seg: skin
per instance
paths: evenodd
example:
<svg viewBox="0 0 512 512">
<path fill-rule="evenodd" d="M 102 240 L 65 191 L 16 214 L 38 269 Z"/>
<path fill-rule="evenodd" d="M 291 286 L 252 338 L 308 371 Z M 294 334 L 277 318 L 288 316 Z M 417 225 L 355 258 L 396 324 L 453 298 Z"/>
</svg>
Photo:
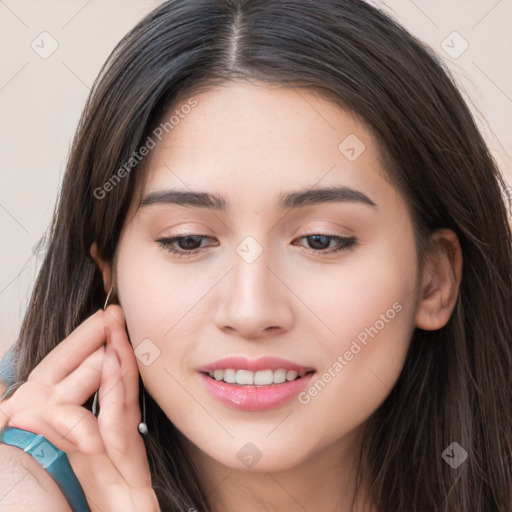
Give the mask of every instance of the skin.
<svg viewBox="0 0 512 512">
<path fill-rule="evenodd" d="M 86 496 L 91 512 L 120 509 L 128 511 L 157 512 L 159 508 L 151 482 L 147 458 L 143 441 L 137 431 L 140 415 L 138 403 L 138 376 L 136 362 L 124 329 L 124 316 L 119 306 L 110 306 L 104 311 L 98 311 L 81 324 L 34 368 L 23 385 L 9 398 L 0 402 L 0 428 L 15 427 L 42 435 L 59 449 L 65 452 Z M 59 512 L 69 512 L 71 509 L 54 483 L 48 483 L 48 475 L 35 461 L 15 456 L 11 450 L 2 449 L 0 464 L 0 505 L 7 512 L 24 511 L 30 502 L 32 512 L 42 512 L 50 509 Z M 98 418 L 81 406 L 98 389 L 100 412 Z M 24 478 L 16 476 L 19 470 Z"/>
<path fill-rule="evenodd" d="M 354 459 L 361 441 L 361 427 L 385 399 L 401 372 L 414 326 L 436 330 L 446 323 L 454 306 L 460 279 L 461 257 L 455 234 L 443 229 L 434 235 L 435 249 L 423 274 L 418 267 L 411 220 L 404 198 L 392 187 L 381 165 L 373 136 L 353 115 L 308 92 L 243 83 L 233 83 L 196 96 L 199 105 L 166 136 L 149 157 L 144 195 L 167 189 L 206 191 L 223 196 L 231 205 L 228 212 L 170 204 L 133 205 L 120 240 L 115 263 L 115 285 L 133 347 L 148 339 L 156 357 L 149 366 L 138 363 L 145 387 L 184 436 L 191 456 L 201 470 L 202 480 L 220 510 L 303 510 L 347 510 L 353 489 Z M 349 349 L 354 338 L 398 302 L 401 311 L 306 406 L 295 400 L 279 408 L 262 412 L 243 412 L 220 403 L 203 388 L 196 369 L 225 356 L 238 355 L 254 358 L 270 354 L 316 368 L 318 377 Z M 319 204 L 282 212 L 277 206 L 280 193 L 325 186 L 349 186 L 367 195 L 378 207 L 354 202 Z M 315 232 L 356 237 L 357 243 L 346 251 L 323 256 L 304 236 Z M 194 256 L 176 257 L 158 243 L 157 239 L 189 235 L 206 235 Z M 367 146 L 364 152 L 352 163 L 338 149 L 339 143 L 353 133 Z M 262 247 L 263 253 L 251 264 L 240 257 L 235 248 L 249 235 Z M 250 471 L 236 455 L 250 441 L 263 456 Z M 320 247 L 336 247 L 335 239 Z M 107 266 L 105 283 L 111 284 Z"/>
<path fill-rule="evenodd" d="M 106 293 L 113 287 L 118 306 L 111 306 L 102 317 L 88 320 L 71 335 L 67 354 L 58 347 L 36 368 L 33 381 L 47 380 L 47 400 L 55 403 L 58 389 L 61 423 L 75 425 L 68 403 L 80 404 L 81 396 L 60 396 L 71 389 L 64 382 L 66 371 L 56 380 L 57 363 L 68 357 L 70 375 L 94 367 L 103 377 L 91 378 L 82 394 L 89 397 L 102 381 L 123 375 L 123 392 L 114 397 L 99 400 L 105 414 L 101 422 L 87 415 L 88 429 L 73 431 L 78 437 L 71 450 L 71 463 L 86 491 L 108 505 L 112 479 L 118 482 L 119 495 L 128 510 L 158 510 L 150 501 L 147 462 L 137 443 L 136 425 L 140 418 L 135 394 L 137 366 L 147 390 L 179 430 L 216 512 L 326 510 L 348 512 L 354 491 L 355 462 L 365 422 L 386 398 L 400 374 L 414 328 L 437 330 L 448 322 L 456 300 L 461 277 L 462 257 L 456 235 L 445 228 L 434 233 L 425 268 L 418 268 L 412 223 L 405 199 L 395 190 L 381 165 L 373 136 L 356 117 L 308 91 L 234 82 L 195 96 L 198 105 L 174 127 L 146 159 L 147 175 L 143 195 L 170 188 L 214 193 L 223 196 L 231 207 L 225 212 L 167 204 L 133 205 L 128 213 L 113 263 L 102 260 L 94 243 L 90 252 L 102 272 Z M 315 381 L 349 350 L 354 339 L 379 320 L 385 324 L 372 339 L 306 405 L 294 399 L 279 408 L 258 412 L 244 412 L 222 404 L 204 389 L 197 371 L 200 366 L 228 356 L 239 355 L 254 359 L 271 354 L 316 369 Z M 283 212 L 277 207 L 281 193 L 328 186 L 348 186 L 368 196 L 377 207 L 354 201 L 311 205 Z M 30 402 L 29 381 L 1 406 L 4 413 L 45 434 L 55 445 L 65 432 L 51 425 L 54 415 L 34 415 L 46 397 Z M 158 239 L 187 235 L 205 235 L 197 255 L 177 258 Z M 116 337 L 106 336 L 122 359 L 118 369 L 99 343 L 103 335 L 89 336 L 112 318 Z M 355 244 L 343 251 L 325 255 L 338 242 L 329 238 L 323 247 L 304 237 L 315 233 L 355 238 Z M 349 134 L 356 134 L 366 149 L 352 162 L 337 147 Z M 249 235 L 263 252 L 249 264 L 235 249 Z M 250 469 L 236 456 L 249 442 L 256 446 L 262 458 Z M 133 356 L 144 339 L 152 357 L 148 366 Z M 90 467 L 106 467 L 110 477 L 90 483 Z M 381 316 L 398 304 L 401 310 L 385 323 Z M 108 447 L 115 442 L 122 446 L 136 445 L 129 454 Z M 143 507 L 134 503 L 135 490 L 148 500 Z M 358 500 L 354 512 L 364 509 Z M 364 481 L 360 497 L 367 493 Z"/>
</svg>

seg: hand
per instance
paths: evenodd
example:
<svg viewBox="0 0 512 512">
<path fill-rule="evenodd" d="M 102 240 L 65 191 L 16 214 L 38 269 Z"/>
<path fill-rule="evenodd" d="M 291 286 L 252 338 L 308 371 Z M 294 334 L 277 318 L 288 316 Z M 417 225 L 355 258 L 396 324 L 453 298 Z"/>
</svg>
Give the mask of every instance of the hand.
<svg viewBox="0 0 512 512">
<path fill-rule="evenodd" d="M 26 382 L 19 387 L 12 396 L 0 403 L 0 427 L 8 425 L 43 435 L 58 448 L 65 452 L 86 496 L 91 512 L 155 512 L 160 510 L 153 490 L 145 446 L 137 428 L 141 418 L 138 400 L 138 370 L 136 360 L 124 328 L 124 317 L 120 307 L 114 305 L 89 317 L 55 348 L 32 370 Z M 82 406 L 98 389 L 100 412 L 97 418 Z"/>
</svg>

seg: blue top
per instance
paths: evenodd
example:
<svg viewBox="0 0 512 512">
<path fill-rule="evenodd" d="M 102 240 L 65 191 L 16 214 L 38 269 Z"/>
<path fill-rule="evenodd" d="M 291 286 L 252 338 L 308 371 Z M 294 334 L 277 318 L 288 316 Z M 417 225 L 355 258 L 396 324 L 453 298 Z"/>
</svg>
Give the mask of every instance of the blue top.
<svg viewBox="0 0 512 512">
<path fill-rule="evenodd" d="M 0 381 L 4 382 L 7 388 L 13 384 L 14 384 L 15 375 L 11 363 L 12 357 L 14 349 L 13 345 L 8 351 L 0 362 Z"/>
</svg>

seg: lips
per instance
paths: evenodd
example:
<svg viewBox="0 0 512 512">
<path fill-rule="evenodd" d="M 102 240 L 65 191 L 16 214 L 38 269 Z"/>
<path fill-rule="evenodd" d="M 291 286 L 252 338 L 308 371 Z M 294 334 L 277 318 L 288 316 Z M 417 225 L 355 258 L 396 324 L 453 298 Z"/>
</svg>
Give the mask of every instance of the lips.
<svg viewBox="0 0 512 512">
<path fill-rule="evenodd" d="M 254 361 L 243 357 L 228 357 L 198 368 L 200 380 L 210 394 L 228 406 L 245 411 L 260 411 L 277 408 L 288 403 L 307 386 L 315 373 L 314 368 L 306 366 L 284 359 L 272 357 L 263 357 Z"/>
</svg>

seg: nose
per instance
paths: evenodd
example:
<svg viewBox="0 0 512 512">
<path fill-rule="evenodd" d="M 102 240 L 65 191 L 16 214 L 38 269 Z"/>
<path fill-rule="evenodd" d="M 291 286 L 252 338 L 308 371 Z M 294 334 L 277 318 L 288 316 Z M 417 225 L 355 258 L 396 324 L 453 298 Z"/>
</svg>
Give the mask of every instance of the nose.
<svg viewBox="0 0 512 512">
<path fill-rule="evenodd" d="M 230 273 L 223 280 L 223 286 L 218 289 L 218 304 L 214 316 L 214 321 L 218 328 L 229 334 L 234 334 L 247 339 L 262 339 L 288 330 L 293 326 L 294 314 L 292 300 L 293 294 L 286 284 L 286 276 L 280 274 L 279 268 L 270 261 L 270 251 L 263 250 L 262 254 L 252 262 L 235 253 L 233 259 L 233 267 Z"/>
</svg>

